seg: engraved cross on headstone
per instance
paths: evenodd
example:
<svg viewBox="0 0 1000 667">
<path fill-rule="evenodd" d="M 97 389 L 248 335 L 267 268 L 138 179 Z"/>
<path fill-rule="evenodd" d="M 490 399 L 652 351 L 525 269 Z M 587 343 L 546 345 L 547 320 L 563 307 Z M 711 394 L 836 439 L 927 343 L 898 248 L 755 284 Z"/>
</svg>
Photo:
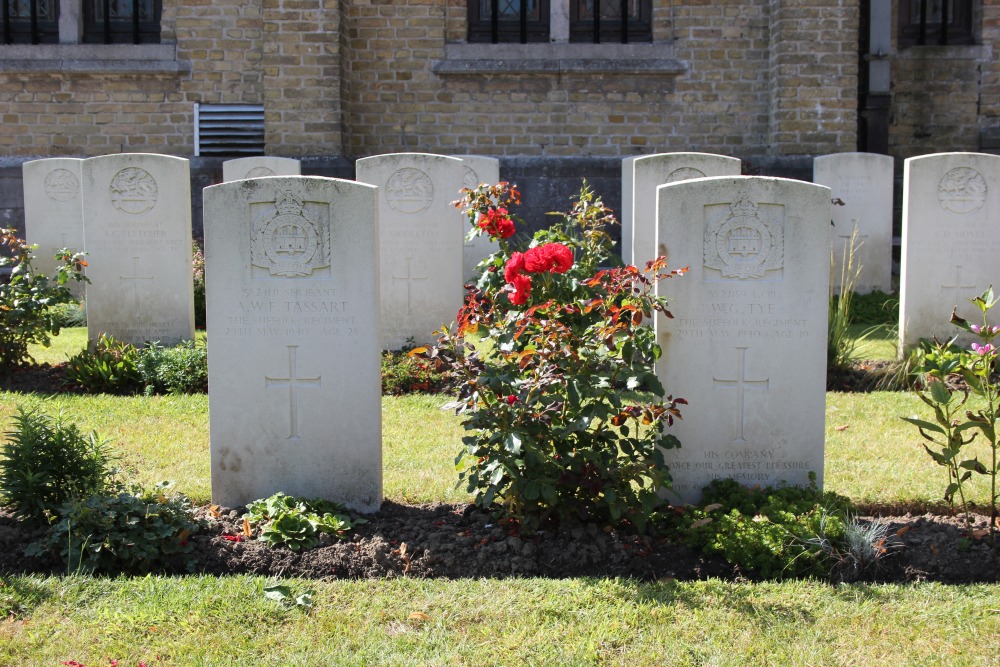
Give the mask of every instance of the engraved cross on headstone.
<svg viewBox="0 0 1000 667">
<path fill-rule="evenodd" d="M 955 291 L 969 289 L 973 289 L 977 286 L 974 284 L 963 284 L 962 273 L 962 266 L 958 265 L 956 268 L 956 279 L 953 285 L 942 285 L 941 287 L 942 291 Z"/>
<path fill-rule="evenodd" d="M 132 285 L 134 298 L 134 313 L 137 318 L 139 317 L 140 303 L 138 285 L 136 281 L 143 280 L 151 280 L 155 279 L 155 276 L 138 276 L 138 269 L 139 257 L 133 257 L 133 276 L 119 276 L 119 280 L 129 280 L 133 281 Z"/>
<path fill-rule="evenodd" d="M 843 234 L 837 234 L 838 238 L 844 239 L 845 246 L 850 243 L 851 239 L 855 239 L 855 247 L 862 245 L 869 237 L 869 235 L 858 233 L 858 229 L 859 219 L 852 219 L 853 227 L 849 233 Z"/>
<path fill-rule="evenodd" d="M 288 345 L 288 376 L 284 378 L 273 378 L 265 375 L 265 388 L 288 386 L 289 390 L 289 400 L 290 430 L 288 440 L 298 439 L 298 391 L 299 387 L 321 386 L 321 376 L 310 378 L 301 378 L 297 376 L 297 345 Z"/>
<path fill-rule="evenodd" d="M 745 423 L 745 390 L 750 389 L 769 390 L 769 378 L 754 380 L 746 377 L 746 353 L 749 347 L 737 347 L 738 355 L 738 362 L 737 377 L 733 379 L 721 379 L 713 377 L 713 387 L 730 388 L 735 388 L 737 395 L 737 409 L 738 437 L 734 440 L 734 444 L 743 444 L 747 442 L 744 435 Z"/>
<path fill-rule="evenodd" d="M 413 258 L 407 256 L 406 261 L 407 272 L 406 276 L 392 276 L 393 281 L 402 280 L 406 281 L 407 307 L 407 311 L 406 313 L 408 316 L 412 314 L 411 300 L 411 285 L 412 281 L 421 281 L 428 280 L 428 276 L 418 277 L 412 276 L 412 272 L 410 264 Z"/>
</svg>

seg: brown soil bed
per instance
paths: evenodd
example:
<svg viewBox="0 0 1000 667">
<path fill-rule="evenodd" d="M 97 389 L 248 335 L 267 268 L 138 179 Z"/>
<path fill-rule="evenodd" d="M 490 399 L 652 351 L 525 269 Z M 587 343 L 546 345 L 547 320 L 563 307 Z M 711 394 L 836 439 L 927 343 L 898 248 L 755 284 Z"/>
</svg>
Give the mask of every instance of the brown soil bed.
<svg viewBox="0 0 1000 667">
<path fill-rule="evenodd" d="M 241 532 L 242 508 L 223 508 L 217 517 L 209 514 L 208 508 L 200 508 L 197 515 L 208 522 L 208 529 L 192 537 L 197 572 L 216 574 L 248 573 L 272 576 L 318 578 L 387 578 L 404 576 L 420 578 L 621 576 L 647 580 L 720 578 L 730 580 L 754 579 L 752 574 L 686 547 L 676 536 L 639 537 L 593 526 L 561 529 L 524 537 L 474 506 L 440 504 L 409 506 L 386 501 L 379 512 L 340 539 L 326 536 L 319 547 L 299 554 L 286 548 L 271 548 L 258 541 L 233 541 Z M 864 573 L 864 580 L 894 582 L 937 581 L 949 583 L 1000 582 L 1000 546 L 991 546 L 988 537 L 966 539 L 964 523 L 935 507 L 866 507 L 864 520 L 883 520 L 896 536 L 894 547 L 880 569 Z M 16 521 L 8 510 L 0 508 L 0 573 L 62 573 L 66 568 L 53 560 L 24 556 L 23 547 L 40 538 L 45 530 Z M 49 393 L 61 390 L 62 368 L 45 365 L 21 370 L 0 385 L 11 391 Z M 874 391 L 880 371 L 888 365 L 877 362 L 860 362 L 847 371 L 828 377 L 828 389 L 835 391 Z M 988 528 L 988 517 L 976 516 L 976 535 Z"/>
</svg>

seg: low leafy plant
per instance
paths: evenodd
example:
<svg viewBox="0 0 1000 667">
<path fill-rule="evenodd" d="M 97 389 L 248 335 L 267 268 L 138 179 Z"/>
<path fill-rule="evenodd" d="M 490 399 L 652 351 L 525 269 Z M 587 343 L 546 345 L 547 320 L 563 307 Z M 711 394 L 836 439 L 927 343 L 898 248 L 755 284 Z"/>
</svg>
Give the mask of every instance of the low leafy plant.
<svg viewBox="0 0 1000 667">
<path fill-rule="evenodd" d="M 74 301 L 69 303 L 64 303 L 53 306 L 49 309 L 54 322 L 56 322 L 60 328 L 83 327 L 87 326 L 87 314 L 85 302 L 78 302 Z"/>
<path fill-rule="evenodd" d="M 616 220 L 585 183 L 571 211 L 547 229 L 535 233 L 528 246 L 516 251 L 515 219 L 507 208 L 520 202 L 516 188 L 502 183 L 465 190 L 460 203 L 471 223 L 470 235 L 489 234 L 501 249 L 480 264 L 481 278 L 469 291 L 455 330 L 444 329 L 436 347 L 421 352 L 449 375 L 459 394 L 452 406 L 468 431 L 455 464 L 477 504 L 518 522 L 528 532 L 551 522 L 586 521 L 644 529 L 649 516 L 663 502 L 657 492 L 671 481 L 660 449 L 679 446 L 676 437 L 663 432 L 679 415 L 679 397 L 626 403 L 620 390 L 647 387 L 658 397 L 665 393 L 652 368 L 660 352 L 649 324 L 656 311 L 668 315 L 665 298 L 653 294 L 656 283 L 684 271 L 666 271 L 664 257 L 650 263 L 644 272 L 635 267 L 599 268 L 612 262 L 612 240 L 605 228 Z"/>
<path fill-rule="evenodd" d="M 58 334 L 62 325 L 52 309 L 56 306 L 77 301 L 67 286 L 70 281 L 88 281 L 82 272 L 86 264 L 81 253 L 74 253 L 65 249 L 57 252 L 55 257 L 59 264 L 55 276 L 47 276 L 32 267 L 35 247 L 27 244 L 13 229 L 0 228 L 0 246 L 7 246 L 10 256 L 0 253 L 0 268 L 11 267 L 9 281 L 0 283 L 0 376 L 7 376 L 17 367 L 29 362 L 28 344 L 50 345 L 51 337 Z"/>
<path fill-rule="evenodd" d="M 89 393 L 127 394 L 136 392 L 142 385 L 142 377 L 137 367 L 140 351 L 129 343 L 119 341 L 111 335 L 101 334 L 98 340 L 93 345 L 70 358 L 66 366 L 66 383 Z"/>
<path fill-rule="evenodd" d="M 170 347 L 163 347 L 151 342 L 139 352 L 136 363 L 136 368 L 146 395 L 205 393 L 208 388 L 207 347 L 194 341 L 186 341 Z"/>
<path fill-rule="evenodd" d="M 447 379 L 445 374 L 437 370 L 435 366 L 424 359 L 417 358 L 408 351 L 387 351 L 382 354 L 381 370 L 382 393 L 386 395 L 401 395 L 416 392 L 426 392 L 430 393 L 444 391 L 447 386 Z"/>
<path fill-rule="evenodd" d="M 962 330 L 974 334 L 980 342 L 972 343 L 970 351 L 954 346 L 955 338 L 947 342 L 921 343 L 924 350 L 922 364 L 916 369 L 923 387 L 916 391 L 920 399 L 934 411 L 934 422 L 914 417 L 902 417 L 906 421 L 916 426 L 921 436 L 932 445 L 923 444 L 925 450 L 935 463 L 946 468 L 948 480 L 944 495 L 946 501 L 953 505 L 957 496 L 966 525 L 967 538 L 974 537 L 971 512 L 966 495 L 966 483 L 975 473 L 989 477 L 991 518 L 989 536 L 994 539 L 998 514 L 998 499 L 997 477 L 1000 472 L 1000 444 L 997 437 L 997 422 L 1000 417 L 1000 388 L 992 377 L 998 358 L 997 348 L 990 342 L 1000 333 L 1000 326 L 989 324 L 988 315 L 997 301 L 991 288 L 969 301 L 979 309 L 982 316 L 981 323 L 973 324 L 962 318 L 953 310 L 950 322 Z M 970 457 L 963 451 L 980 434 L 986 441 L 991 457 L 988 467 L 975 456 Z M 965 409 L 970 393 L 980 397 L 985 407 L 975 411 Z M 948 381 L 957 378 L 964 380 L 964 386 L 954 390 Z"/>
<path fill-rule="evenodd" d="M 678 526 L 691 546 L 724 557 L 727 561 L 763 578 L 777 578 L 803 576 L 847 576 L 846 572 L 840 564 L 850 550 L 848 536 L 850 504 L 848 499 L 829 492 L 820 492 L 815 483 L 815 476 L 811 476 L 812 483 L 808 488 L 788 487 L 746 488 L 733 480 L 715 480 L 704 489 L 701 507 L 683 511 Z"/>
<path fill-rule="evenodd" d="M 71 358 L 67 364 L 66 383 L 90 393 L 130 394 L 141 391 L 147 395 L 195 393 L 208 391 L 207 346 L 193 341 L 185 341 L 169 348 L 151 342 L 142 348 L 120 341 L 109 335 L 102 334 L 94 345 Z"/>
<path fill-rule="evenodd" d="M 324 533 L 339 537 L 359 523 L 365 523 L 364 519 L 351 519 L 342 505 L 322 499 L 301 499 L 279 492 L 267 498 L 254 501 L 247 506 L 247 512 L 243 517 L 248 536 L 256 529 L 259 539 L 271 546 L 285 546 L 295 552 L 314 548 L 319 542 L 319 534 Z"/>
<path fill-rule="evenodd" d="M 166 495 L 169 483 L 164 483 L 151 491 L 140 490 L 72 499 L 58 509 L 58 517 L 43 540 L 30 546 L 26 551 L 30 556 L 48 552 L 59 557 L 70 572 L 101 573 L 145 573 L 156 571 L 193 570 L 196 562 L 189 554 L 194 550 L 189 538 L 201 529 L 202 524 L 194 518 L 194 510 L 187 498 L 180 494 Z"/>
<path fill-rule="evenodd" d="M 59 417 L 54 419 L 38 409 L 19 406 L 13 420 L 13 429 L 7 432 L 0 454 L 0 494 L 21 518 L 39 520 L 55 512 L 71 499 L 104 493 L 115 487 L 116 459 L 94 432 L 83 434 L 75 424 L 65 422 Z"/>
</svg>

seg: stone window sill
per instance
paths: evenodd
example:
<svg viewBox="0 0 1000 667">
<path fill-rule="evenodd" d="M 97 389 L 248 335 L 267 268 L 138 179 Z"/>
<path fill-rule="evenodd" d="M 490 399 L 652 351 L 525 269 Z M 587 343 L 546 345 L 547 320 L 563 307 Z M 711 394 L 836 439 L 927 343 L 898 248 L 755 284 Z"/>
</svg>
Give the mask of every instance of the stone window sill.
<svg viewBox="0 0 1000 667">
<path fill-rule="evenodd" d="M 563 74 L 570 73 L 593 74 L 667 75 L 681 75 L 687 72 L 686 65 L 673 57 L 672 43 L 602 44 L 478 44 L 455 43 L 446 45 L 444 59 L 434 62 L 432 69 L 434 73 L 444 76 L 495 74 Z"/>
<path fill-rule="evenodd" d="M 918 45 L 904 47 L 899 49 L 896 56 L 902 60 L 921 59 L 967 60 L 986 61 L 992 60 L 992 45 L 985 44 L 981 45 Z"/>
<path fill-rule="evenodd" d="M 129 74 L 177 74 L 189 71 L 191 66 L 176 60 L 176 46 L 171 44 L 117 45 L 71 44 L 54 45 L 0 45 L 0 73 L 34 73 Z"/>
</svg>

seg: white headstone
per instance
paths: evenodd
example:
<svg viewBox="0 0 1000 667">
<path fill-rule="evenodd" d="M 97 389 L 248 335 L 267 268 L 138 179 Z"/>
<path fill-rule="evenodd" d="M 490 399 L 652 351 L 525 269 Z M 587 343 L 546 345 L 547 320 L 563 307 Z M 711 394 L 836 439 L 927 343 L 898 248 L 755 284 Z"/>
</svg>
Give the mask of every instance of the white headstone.
<svg viewBox="0 0 1000 667">
<path fill-rule="evenodd" d="M 275 176 L 297 176 L 301 174 L 301 164 L 299 160 L 287 158 L 268 156 L 254 156 L 223 161 L 223 180 L 227 182 L 237 180 Z"/>
<path fill-rule="evenodd" d="M 291 495 L 326 498 L 363 512 L 377 512 L 382 500 L 378 242 L 376 189 L 356 182 L 319 177 L 281 177 L 225 183 L 204 189 L 207 327 L 212 342 L 209 348 L 212 501 L 229 507 L 281 492 Z"/>
<path fill-rule="evenodd" d="M 1000 272 L 997 267 L 1000 251 L 1000 156 L 972 153 L 942 153 L 911 158 L 904 161 L 903 214 L 900 289 L 900 339 L 902 348 L 908 348 L 923 338 L 937 337 L 944 342 L 960 331 L 949 322 L 952 309 L 958 305 L 958 314 L 974 323 L 981 322 L 981 313 L 967 300 L 982 293 L 991 285 L 1000 288 Z M 960 337 L 959 342 L 968 343 L 975 339 L 971 335 Z"/>
<path fill-rule="evenodd" d="M 139 345 L 149 340 L 169 345 L 194 337 L 191 216 L 189 162 L 183 158 L 154 154 L 118 154 L 85 159 L 82 164 L 82 190 L 84 233 L 90 283 L 87 287 L 88 335 L 93 341 L 104 332 L 119 340 Z"/>
<path fill-rule="evenodd" d="M 823 470 L 830 234 L 829 188 L 787 179 L 739 176 L 710 178 L 658 187 L 658 235 L 666 247 L 672 267 L 690 267 L 686 275 L 659 283 L 660 293 L 666 296 L 675 319 L 656 318 L 657 339 L 664 352 L 656 371 L 667 393 L 690 401 L 671 430 L 679 439 L 682 447 L 664 452 L 675 485 L 668 497 L 675 501 L 698 502 L 703 487 L 715 478 L 732 478 L 747 486 L 806 485 L 811 471 L 822 486 Z"/>
<path fill-rule="evenodd" d="M 438 330 L 453 322 L 463 302 L 462 254 L 465 228 L 451 203 L 458 198 L 457 184 L 462 183 L 462 162 L 459 158 L 417 153 L 402 153 L 375 156 L 358 160 L 356 164 L 357 181 L 379 187 L 379 218 L 381 253 L 381 303 L 382 345 L 384 349 L 400 349 L 409 342 L 419 345 L 436 342 Z"/>
<path fill-rule="evenodd" d="M 463 160 L 463 178 L 461 187 L 473 189 L 481 184 L 496 185 L 499 181 L 499 160 L 491 157 L 462 155 L 457 157 Z M 476 278 L 476 268 L 480 262 L 499 250 L 499 243 L 490 240 L 489 235 L 482 235 L 464 243 L 463 256 L 463 281 L 469 281 Z M 465 234 L 471 229 L 467 217 L 458 210 Z"/>
<path fill-rule="evenodd" d="M 37 245 L 33 266 L 49 277 L 53 276 L 58 265 L 54 258 L 55 253 L 65 247 L 76 252 L 84 251 L 84 245 L 80 181 L 82 160 L 73 158 L 51 158 L 25 162 L 22 167 L 24 200 L 25 231 L 27 243 Z M 68 285 L 78 297 L 83 296 L 84 284 L 71 280 Z"/>
<path fill-rule="evenodd" d="M 623 261 L 641 268 L 660 253 L 656 246 L 656 189 L 659 185 L 697 178 L 720 176 L 738 176 L 741 171 L 741 160 L 734 158 L 712 154 L 692 152 L 654 154 L 623 159 L 623 194 L 622 239 Z"/>
<path fill-rule="evenodd" d="M 852 152 L 819 156 L 813 162 L 813 183 L 830 187 L 835 202 L 832 206 L 833 238 L 833 271 L 832 276 L 834 292 L 839 294 L 845 254 L 856 229 L 854 258 L 851 272 L 861 270 L 853 290 L 857 293 L 866 294 L 876 291 L 892 293 L 892 236 L 893 158 L 885 155 Z"/>
</svg>

